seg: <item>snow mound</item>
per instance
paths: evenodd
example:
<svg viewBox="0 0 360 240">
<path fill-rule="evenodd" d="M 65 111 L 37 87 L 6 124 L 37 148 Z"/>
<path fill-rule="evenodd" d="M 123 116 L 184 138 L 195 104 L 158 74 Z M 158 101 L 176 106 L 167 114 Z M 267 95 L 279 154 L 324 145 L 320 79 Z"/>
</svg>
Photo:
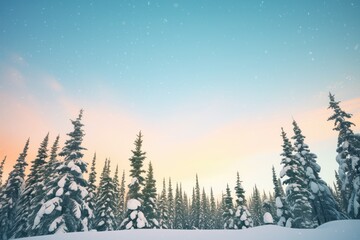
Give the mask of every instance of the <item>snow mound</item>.
<svg viewBox="0 0 360 240">
<path fill-rule="evenodd" d="M 360 233 L 360 220 L 343 220 L 341 221 L 334 221 L 322 225 L 316 229 L 292 229 L 273 225 L 269 225 L 239 230 L 170 230 L 158 229 L 126 230 L 120 231 L 98 232 L 71 233 L 34 237 L 29 238 L 29 240 L 76 240 L 80 239 L 93 240 L 98 240 L 102 239 L 111 240 L 125 239 L 130 240 L 146 239 L 167 240 L 198 239 L 215 240 L 222 239 L 231 240 L 246 239 L 269 240 L 273 239 L 276 240 L 304 240 L 320 240 L 324 239 L 329 240 L 337 240 L 341 239 L 352 240 L 358 240 Z"/>
</svg>

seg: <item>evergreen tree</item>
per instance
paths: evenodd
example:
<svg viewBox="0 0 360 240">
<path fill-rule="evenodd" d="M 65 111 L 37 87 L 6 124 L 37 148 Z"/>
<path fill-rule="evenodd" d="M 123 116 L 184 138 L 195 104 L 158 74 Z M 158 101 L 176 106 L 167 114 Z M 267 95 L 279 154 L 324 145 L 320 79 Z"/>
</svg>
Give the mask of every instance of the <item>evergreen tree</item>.
<svg viewBox="0 0 360 240">
<path fill-rule="evenodd" d="M 195 188 L 193 188 L 192 191 L 192 196 L 190 210 L 189 218 L 190 220 L 190 227 L 191 229 L 195 229 L 194 224 L 195 226 L 195 210 L 196 212 L 195 208 L 196 204 L 195 205 L 196 200 L 195 193 Z"/>
<path fill-rule="evenodd" d="M 295 136 L 294 134 L 295 157 L 302 165 L 305 171 L 305 181 L 307 185 L 307 189 L 310 193 L 309 200 L 312 206 L 312 210 L 314 218 L 318 225 L 322 224 L 329 221 L 336 220 L 345 219 L 345 216 L 341 212 L 339 207 L 331 193 L 329 188 L 327 184 L 320 178 L 319 173 L 321 168 L 316 161 L 317 156 L 310 152 L 308 145 L 304 143 L 305 136 L 303 134 L 297 123 L 293 121 L 294 130 Z"/>
<path fill-rule="evenodd" d="M 29 143 L 29 139 L 28 139 L 22 152 L 19 156 L 13 169 L 10 173 L 5 185 L 0 193 L 0 239 L 5 240 L 12 236 L 11 230 L 16 216 L 16 209 L 18 201 L 22 192 L 25 174 L 25 169 L 28 164 L 26 163 L 26 159 Z"/>
<path fill-rule="evenodd" d="M 224 202 L 224 206 L 225 208 L 223 213 L 222 216 L 224 220 L 224 229 L 233 229 L 235 228 L 234 221 L 234 210 L 233 203 L 229 186 L 227 184 L 226 193 L 226 194 L 223 200 Z"/>
<path fill-rule="evenodd" d="M 178 184 L 176 184 L 175 198 L 175 202 L 174 211 L 175 211 L 174 218 L 174 229 L 183 229 L 183 219 L 184 221 L 183 214 L 183 210 L 182 195 L 179 188 Z"/>
<path fill-rule="evenodd" d="M 97 197 L 96 192 L 97 189 L 95 184 L 96 180 L 96 153 L 94 153 L 94 154 L 91 167 L 91 171 L 89 175 L 88 182 L 88 186 L 87 188 L 88 194 L 85 199 L 89 207 L 89 208 L 94 210 L 95 208 L 96 203 L 95 202 Z M 93 229 L 93 225 L 95 214 L 91 213 L 93 214 L 89 215 L 89 229 Z"/>
<path fill-rule="evenodd" d="M 144 178 L 141 174 L 145 172 L 142 168 L 144 159 L 146 158 L 145 154 L 142 150 L 142 135 L 140 131 L 134 144 L 135 146 L 135 150 L 132 150 L 133 156 L 129 159 L 131 164 L 130 176 L 132 177 L 131 183 L 129 184 L 129 188 L 127 205 L 127 209 L 126 218 L 122 222 L 120 226 L 121 229 L 133 229 L 144 228 L 148 226 L 148 222 L 144 215 L 143 210 L 142 204 L 143 202 L 143 198 L 142 194 L 140 190 L 141 186 L 143 186 L 144 182 Z"/>
<path fill-rule="evenodd" d="M 284 195 L 282 190 L 281 183 L 279 186 L 279 180 L 276 175 L 274 166 L 272 166 L 272 178 L 274 186 L 274 194 L 275 198 L 279 197 L 283 197 Z"/>
<path fill-rule="evenodd" d="M 169 229 L 173 229 L 174 228 L 175 208 L 174 210 L 175 206 L 173 194 L 173 191 L 171 182 L 171 178 L 169 178 L 168 195 L 167 201 L 168 205 L 168 227 Z"/>
<path fill-rule="evenodd" d="M 16 211 L 16 215 L 14 225 L 12 226 L 12 230 L 11 234 L 13 238 L 27 237 L 29 232 L 29 218 L 33 210 L 33 207 L 36 207 L 39 203 L 34 202 L 35 197 L 43 194 L 44 182 L 44 174 L 46 170 L 44 167 L 46 163 L 46 159 L 48 156 L 47 152 L 48 152 L 47 146 L 48 144 L 49 134 L 47 134 L 40 146 L 36 158 L 32 162 L 30 173 L 27 178 L 25 182 L 25 188 L 20 197 L 17 204 Z"/>
<path fill-rule="evenodd" d="M 59 173 L 58 169 L 57 169 L 60 165 L 60 161 L 56 158 L 58 157 L 59 141 L 60 136 L 58 135 L 55 140 L 51 148 L 50 153 L 50 157 L 48 162 L 46 163 L 45 168 L 46 170 L 44 174 L 44 179 L 45 189 L 47 190 L 52 186 L 52 182 L 58 177 Z M 42 196 L 43 199 L 46 196 Z"/>
<path fill-rule="evenodd" d="M 198 229 L 200 228 L 200 221 L 201 203 L 200 188 L 198 179 L 198 175 L 196 173 L 196 177 L 195 194 L 194 210 L 193 221 L 193 228 Z"/>
<path fill-rule="evenodd" d="M 125 171 L 123 171 L 121 182 L 120 188 L 119 201 L 119 211 L 121 215 L 121 218 L 123 218 L 125 213 Z"/>
<path fill-rule="evenodd" d="M 183 198 L 183 212 L 184 216 L 183 225 L 183 229 L 190 229 L 190 221 L 189 217 L 190 219 L 189 205 L 189 201 L 186 193 L 184 191 Z"/>
<path fill-rule="evenodd" d="M 338 201 L 339 206 L 342 211 L 343 212 L 347 212 L 346 206 L 347 202 L 346 196 L 344 191 L 342 191 L 342 183 L 336 170 L 335 171 L 335 179 L 336 181 L 335 190 Z"/>
<path fill-rule="evenodd" d="M 309 194 L 305 180 L 305 172 L 302 164 L 299 159 L 294 157 L 292 153 L 294 149 L 293 148 L 283 129 L 282 128 L 283 148 L 283 153 L 280 155 L 283 156 L 281 164 L 284 164 L 283 168 L 280 174 L 280 178 L 287 177 L 284 181 L 284 184 L 287 184 L 286 193 L 286 197 L 285 201 L 279 201 L 279 199 L 276 200 L 277 205 L 278 209 L 281 205 L 284 209 L 280 218 L 281 224 L 288 227 L 299 228 L 312 228 L 314 225 L 312 220 L 312 216 L 311 205 L 309 202 Z M 289 215 L 285 212 L 287 211 L 286 206 L 289 206 Z"/>
<path fill-rule="evenodd" d="M 1 193 L 2 185 L 2 178 L 4 165 L 6 160 L 6 155 L 0 164 L 0 191 Z"/>
<path fill-rule="evenodd" d="M 248 210 L 246 205 L 245 192 L 241 184 L 241 183 L 238 171 L 237 174 L 237 178 L 235 190 L 236 196 L 236 208 L 234 224 L 235 229 L 241 229 L 253 227 L 253 222 L 251 214 Z"/>
<path fill-rule="evenodd" d="M 332 109 L 335 113 L 327 120 L 334 120 L 334 130 L 339 132 L 338 138 L 336 162 L 337 161 L 339 165 L 339 170 L 338 172 L 342 187 L 341 188 L 341 195 L 345 196 L 347 213 L 350 218 L 360 219 L 360 137 L 353 133 L 351 126 L 355 125 L 349 121 L 352 115 L 347 113 L 340 108 L 339 104 L 340 102 L 335 101 L 335 97 L 330 92 L 329 95 L 330 102 L 328 108 Z"/>
<path fill-rule="evenodd" d="M 159 212 L 158 217 L 159 215 L 159 227 L 162 229 L 168 229 L 168 208 L 166 192 L 166 188 L 165 179 L 163 179 L 163 187 L 159 200 L 158 210 Z"/>
<path fill-rule="evenodd" d="M 206 195 L 204 187 L 203 189 L 201 199 L 201 204 L 199 220 L 199 225 L 200 229 L 209 229 L 209 214 L 210 210 L 209 201 Z"/>
<path fill-rule="evenodd" d="M 144 205 L 143 203 L 144 209 L 143 211 L 145 216 L 148 221 L 148 228 L 160 228 L 157 213 L 157 201 L 156 197 L 157 193 L 156 186 L 156 181 L 154 178 L 153 172 L 153 168 L 151 162 L 149 163 L 148 172 L 145 181 L 145 185 L 143 189 Z"/>
<path fill-rule="evenodd" d="M 117 221 L 115 217 L 116 209 L 117 208 L 116 204 L 116 200 L 115 185 L 110 175 L 110 160 L 106 160 L 105 163 L 102 174 L 101 175 L 98 193 L 96 200 L 95 209 L 95 217 L 93 227 L 95 229 L 98 231 L 111 231 L 117 229 Z"/>
<path fill-rule="evenodd" d="M 263 217 L 264 211 L 263 213 L 262 203 L 259 191 L 256 185 L 255 184 L 251 198 L 250 210 L 254 226 L 258 226 L 262 225 L 263 221 Z"/>
<path fill-rule="evenodd" d="M 215 229 L 217 228 L 216 223 L 217 208 L 213 192 L 212 188 L 211 187 L 210 194 L 210 201 L 209 224 L 209 229 Z"/>
<path fill-rule="evenodd" d="M 114 188 L 114 195 L 115 209 L 114 214 L 115 216 L 116 226 L 119 226 L 122 220 L 122 215 L 120 211 L 120 190 L 119 173 L 118 166 L 117 164 L 113 180 Z"/>
<path fill-rule="evenodd" d="M 71 120 L 74 130 L 67 135 L 70 137 L 65 143 L 65 145 L 59 155 L 64 157 L 64 161 L 57 167 L 58 175 L 51 183 L 43 204 L 36 215 L 32 229 L 34 230 L 36 235 L 42 235 L 46 234 L 70 232 L 84 231 L 88 231 L 88 218 L 92 213 L 92 209 L 89 208 L 85 200 L 88 193 L 87 190 L 87 181 L 83 178 L 83 174 L 87 171 L 87 163 L 83 161 L 83 155 L 82 151 L 87 149 L 81 146 L 83 140 L 84 134 L 81 121 L 83 113 L 83 109 L 76 120 Z"/>
</svg>

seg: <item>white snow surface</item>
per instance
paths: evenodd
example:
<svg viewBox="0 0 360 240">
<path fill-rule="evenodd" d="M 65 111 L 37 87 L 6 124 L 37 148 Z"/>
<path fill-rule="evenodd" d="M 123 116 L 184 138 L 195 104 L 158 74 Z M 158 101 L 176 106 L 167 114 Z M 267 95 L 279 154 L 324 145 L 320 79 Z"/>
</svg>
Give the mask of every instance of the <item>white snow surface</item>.
<svg viewBox="0 0 360 240">
<path fill-rule="evenodd" d="M 165 240 L 181 240 L 185 239 L 214 240 L 223 239 L 232 240 L 245 239 L 268 240 L 274 239 L 275 240 L 301 240 L 305 239 L 310 240 L 337 240 L 341 239 L 352 240 L 358 240 L 360 233 L 360 220 L 343 220 L 341 221 L 335 221 L 324 224 L 315 229 L 294 229 L 282 227 L 274 225 L 269 225 L 239 230 L 176 230 L 154 229 L 129 230 L 102 232 L 87 232 L 71 233 L 32 237 L 28 240 L 78 240 L 82 239 L 91 240 L 102 240 L 100 239 L 113 240 L 123 239 L 130 240 L 148 239 Z"/>
</svg>

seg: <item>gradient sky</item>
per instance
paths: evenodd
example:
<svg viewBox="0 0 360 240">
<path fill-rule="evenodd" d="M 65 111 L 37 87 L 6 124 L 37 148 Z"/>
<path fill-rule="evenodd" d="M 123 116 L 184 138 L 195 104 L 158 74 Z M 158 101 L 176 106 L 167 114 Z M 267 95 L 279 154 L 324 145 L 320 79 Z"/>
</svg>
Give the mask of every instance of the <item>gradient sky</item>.
<svg viewBox="0 0 360 240">
<path fill-rule="evenodd" d="M 281 148 L 280 127 L 284 128 L 292 137 L 292 118 L 296 119 L 304 134 L 312 152 L 318 155 L 318 161 L 322 168 L 321 175 L 330 185 L 334 178 L 337 135 L 332 129 L 332 123 L 325 121 L 331 113 L 327 108 L 329 90 L 334 93 L 344 109 L 354 115 L 351 121 L 360 126 L 360 1 L 198 1 L 53 1 L 0 1 L 0 157 L 8 156 L 4 177 L 5 180 L 27 138 L 31 138 L 28 161 L 32 161 L 43 137 L 50 131 L 51 142 L 60 133 L 62 144 L 73 127 L 68 119 L 75 119 L 81 107 L 84 111 L 86 160 L 90 161 L 94 152 L 97 151 L 99 171 L 105 158 L 110 156 L 114 169 L 116 164 L 128 174 L 131 151 L 136 134 L 141 129 L 144 135 L 143 149 L 147 152 L 146 169 L 149 159 L 153 164 L 157 181 L 172 176 L 173 183 L 182 182 L 184 189 L 190 194 L 198 172 L 201 185 L 209 192 L 210 185 L 218 195 L 225 189 L 227 182 L 233 188 L 238 170 L 242 179 L 245 190 L 249 193 L 254 185 L 267 191 L 272 190 L 271 165 L 280 171 Z"/>
</svg>

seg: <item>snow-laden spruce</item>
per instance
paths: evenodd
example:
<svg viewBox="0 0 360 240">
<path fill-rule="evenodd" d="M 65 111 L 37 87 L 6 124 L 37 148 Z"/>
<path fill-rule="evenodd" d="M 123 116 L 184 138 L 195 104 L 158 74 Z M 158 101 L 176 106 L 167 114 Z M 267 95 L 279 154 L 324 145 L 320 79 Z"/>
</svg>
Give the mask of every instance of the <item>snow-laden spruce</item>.
<svg viewBox="0 0 360 240">
<path fill-rule="evenodd" d="M 253 189 L 253 191 L 251 197 L 250 196 L 249 210 L 251 213 L 252 218 L 254 227 L 255 226 L 259 226 L 262 225 L 263 221 L 263 215 L 264 213 L 262 205 L 262 201 L 260 195 L 260 193 L 256 185 L 255 185 Z"/>
<path fill-rule="evenodd" d="M 226 193 L 223 200 L 224 202 L 224 207 L 225 207 L 224 211 L 222 215 L 224 222 L 224 229 L 233 229 L 235 228 L 234 217 L 235 213 L 234 212 L 233 201 L 231 196 L 231 192 L 229 186 L 227 184 Z"/>
<path fill-rule="evenodd" d="M 294 149 L 293 148 L 283 129 L 281 135 L 283 139 L 283 153 L 281 154 L 283 158 L 281 162 L 283 165 L 283 169 L 281 170 L 280 177 L 286 179 L 282 182 L 287 185 L 286 190 L 286 201 L 289 207 L 289 212 L 291 216 L 286 221 L 285 226 L 289 227 L 298 228 L 310 228 L 314 227 L 314 223 L 312 217 L 312 208 L 309 202 L 309 193 L 307 189 L 307 185 L 305 181 L 305 171 L 301 162 L 299 158 L 294 157 L 292 153 Z"/>
<path fill-rule="evenodd" d="M 102 172 L 98 189 L 97 197 L 95 201 L 95 217 L 93 225 L 93 228 L 99 231 L 109 231 L 116 230 L 118 226 L 117 225 L 117 221 L 115 218 L 116 208 L 118 207 L 116 204 L 116 196 L 115 185 L 110 175 L 110 160 L 105 159 L 104 167 Z"/>
<path fill-rule="evenodd" d="M 201 199 L 201 204 L 199 220 L 199 228 L 202 229 L 209 229 L 209 219 L 210 210 L 209 201 L 206 195 L 206 194 L 204 187 L 202 192 Z"/>
<path fill-rule="evenodd" d="M 319 175 L 321 167 L 317 164 L 316 160 L 317 156 L 310 152 L 308 145 L 304 143 L 305 136 L 303 134 L 297 123 L 293 120 L 294 132 L 295 134 L 293 138 L 294 140 L 295 157 L 300 161 L 306 173 L 305 179 L 309 193 L 310 193 L 309 200 L 312 206 L 313 217 L 316 221 L 318 225 L 322 224 L 329 221 L 336 220 L 346 219 L 345 215 L 341 213 L 340 209 L 331 192 L 327 184 L 321 179 Z"/>
<path fill-rule="evenodd" d="M 29 139 L 28 139 L 22 152 L 19 156 L 1 192 L 0 193 L 0 239 L 5 240 L 12 236 L 12 227 L 13 227 L 16 215 L 16 210 L 17 204 L 23 190 L 24 184 L 25 173 L 25 169 L 28 164 L 26 162 L 26 158 L 29 145 Z"/>
<path fill-rule="evenodd" d="M 59 155 L 64 157 L 64 161 L 57 166 L 58 174 L 47 190 L 44 203 L 39 210 L 33 224 L 32 228 L 35 232 L 35 235 L 41 235 L 57 233 L 84 231 L 88 231 L 88 216 L 92 214 L 92 210 L 88 206 L 85 199 L 88 194 L 87 189 L 87 181 L 83 178 L 83 174 L 87 171 L 87 163 L 83 161 L 83 155 L 82 151 L 87 149 L 81 146 L 84 137 L 83 126 L 81 122 L 83 111 L 81 110 L 77 120 L 71 120 L 74 130 L 67 134 L 70 138 L 66 141 L 61 153 Z"/>
<path fill-rule="evenodd" d="M 12 238 L 19 238 L 28 236 L 31 229 L 30 223 L 33 218 L 32 216 L 35 209 L 40 203 L 41 200 L 36 198 L 38 196 L 43 194 L 44 184 L 44 179 L 46 160 L 48 156 L 48 152 L 47 145 L 48 147 L 49 134 L 47 134 L 43 140 L 38 150 L 37 156 L 32 162 L 30 172 L 25 182 L 25 187 L 18 201 L 16 209 L 16 215 L 14 224 L 11 232 Z"/>
<path fill-rule="evenodd" d="M 168 193 L 167 200 L 168 218 L 167 225 L 169 229 L 173 229 L 174 227 L 175 210 L 175 206 L 173 192 L 171 178 L 169 178 Z"/>
<path fill-rule="evenodd" d="M 154 179 L 153 168 L 151 162 L 149 164 L 147 175 L 145 179 L 145 185 L 142 192 L 144 201 L 143 206 L 143 211 L 146 218 L 148 222 L 148 228 L 160 228 L 157 213 L 157 199 L 156 180 Z"/>
<path fill-rule="evenodd" d="M 163 180 L 163 186 L 162 191 L 159 198 L 158 205 L 158 210 L 159 224 L 159 228 L 164 229 L 168 229 L 168 214 L 167 201 L 166 186 L 165 181 L 165 177 Z"/>
<path fill-rule="evenodd" d="M 339 105 L 340 102 L 335 101 L 335 97 L 330 92 L 329 95 L 330 102 L 328 108 L 333 110 L 334 112 L 332 116 L 330 116 L 328 120 L 334 120 L 334 130 L 339 132 L 338 139 L 336 160 L 339 165 L 339 170 L 338 172 L 341 183 L 341 194 L 344 199 L 347 212 L 350 218 L 360 219 L 360 148 L 360 135 L 353 132 L 351 128 L 354 124 L 348 120 L 352 115 L 342 110 Z"/>
<path fill-rule="evenodd" d="M 245 192 L 241 184 L 239 173 L 237 171 L 237 177 L 235 189 L 236 199 L 236 207 L 234 221 L 234 228 L 237 229 L 244 229 L 248 228 L 253 227 L 253 222 L 252 217 L 246 205 Z"/>
<path fill-rule="evenodd" d="M 141 174 L 145 172 L 142 168 L 146 153 L 142 151 L 142 135 L 140 131 L 135 142 L 135 150 L 132 150 L 133 156 L 129 159 L 131 164 L 130 176 L 132 177 L 131 183 L 129 184 L 129 188 L 127 206 L 127 212 L 125 218 L 120 225 L 120 229 L 134 229 L 145 228 L 148 226 L 148 222 L 144 215 L 143 210 L 142 201 L 143 203 L 143 196 L 141 192 L 141 188 L 144 184 L 144 178 Z"/>
<path fill-rule="evenodd" d="M 95 210 L 95 200 L 97 197 L 96 192 L 97 188 L 95 184 L 96 180 L 96 167 L 95 169 L 96 161 L 96 154 L 95 152 L 93 158 L 92 162 L 91 169 L 88 180 L 88 186 L 87 188 L 88 194 L 85 199 L 86 203 L 88 204 L 89 208 Z M 94 212 L 94 210 L 90 216 L 89 214 L 88 226 L 89 224 L 89 230 L 92 229 L 93 229 L 93 224 L 95 216 Z"/>
</svg>

